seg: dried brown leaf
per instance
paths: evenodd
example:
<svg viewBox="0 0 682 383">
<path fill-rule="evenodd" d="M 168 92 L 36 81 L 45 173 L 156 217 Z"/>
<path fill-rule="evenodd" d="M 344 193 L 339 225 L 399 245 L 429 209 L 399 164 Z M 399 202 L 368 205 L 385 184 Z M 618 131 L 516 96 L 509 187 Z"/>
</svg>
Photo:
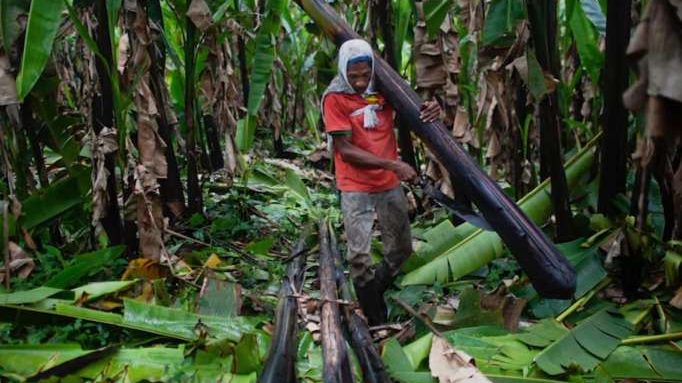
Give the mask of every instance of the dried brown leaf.
<svg viewBox="0 0 682 383">
<path fill-rule="evenodd" d="M 213 23 L 211 11 L 207 3 L 203 0 L 192 0 L 187 12 L 187 15 L 197 28 L 202 31 L 206 31 Z"/>
<path fill-rule="evenodd" d="M 4 54 L 0 54 L 0 106 L 3 106 L 11 104 L 15 104 L 19 102 L 16 87 L 15 77 L 10 73 L 11 67 L 8 57 Z"/>
<path fill-rule="evenodd" d="M 472 357 L 461 351 L 455 349 L 442 337 L 434 335 L 431 349 L 429 357 L 429 366 L 432 376 L 438 379 L 439 383 L 489 383 L 490 381 L 474 366 Z"/>
</svg>

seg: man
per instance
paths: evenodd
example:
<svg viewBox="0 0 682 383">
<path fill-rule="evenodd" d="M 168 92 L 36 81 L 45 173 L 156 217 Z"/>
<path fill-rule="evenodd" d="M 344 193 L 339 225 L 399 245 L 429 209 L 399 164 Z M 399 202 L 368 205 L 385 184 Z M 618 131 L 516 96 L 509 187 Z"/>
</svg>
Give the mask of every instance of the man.
<svg viewBox="0 0 682 383">
<path fill-rule="evenodd" d="M 327 133 L 332 137 L 333 143 L 337 187 L 341 192 L 341 202 L 348 248 L 348 258 L 351 278 L 362 309 L 370 324 L 375 325 L 385 322 L 387 313 L 383 294 L 393 282 L 403 262 L 412 252 L 411 236 L 407 200 L 400 186 L 400 181 L 413 181 L 417 176 L 416 171 L 408 164 L 398 159 L 396 140 L 394 129 L 394 110 L 374 88 L 374 58 L 371 46 L 363 40 L 349 40 L 340 47 L 338 62 L 339 72 L 325 92 L 323 99 L 323 115 Z M 375 267 L 370 257 L 371 237 L 376 214 L 383 243 L 383 260 Z M 432 122 L 440 116 L 440 107 L 436 101 L 427 101 L 421 107 L 421 119 L 426 122 Z"/>
</svg>

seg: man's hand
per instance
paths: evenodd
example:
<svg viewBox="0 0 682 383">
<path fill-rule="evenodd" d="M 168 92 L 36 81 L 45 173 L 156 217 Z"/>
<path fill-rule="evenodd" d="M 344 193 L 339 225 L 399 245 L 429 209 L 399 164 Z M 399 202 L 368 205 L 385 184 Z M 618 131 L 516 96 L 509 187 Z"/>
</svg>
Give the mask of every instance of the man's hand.
<svg viewBox="0 0 682 383">
<path fill-rule="evenodd" d="M 420 118 L 423 122 L 428 123 L 438 120 L 440 118 L 441 110 L 439 103 L 435 100 L 431 100 L 429 101 L 425 101 L 422 105 L 420 109 Z"/>
<path fill-rule="evenodd" d="M 402 161 L 398 160 L 392 162 L 390 168 L 398 177 L 401 181 L 405 181 L 412 182 L 417 179 L 417 174 L 415 170 L 408 164 Z"/>
</svg>

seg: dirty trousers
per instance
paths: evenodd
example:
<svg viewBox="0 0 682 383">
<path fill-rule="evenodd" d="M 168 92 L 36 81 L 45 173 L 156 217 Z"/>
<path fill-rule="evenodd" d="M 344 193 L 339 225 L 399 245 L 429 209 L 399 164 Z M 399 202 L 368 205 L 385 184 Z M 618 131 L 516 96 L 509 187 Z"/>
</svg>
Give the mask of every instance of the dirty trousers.
<svg viewBox="0 0 682 383">
<path fill-rule="evenodd" d="M 410 225 L 408 213 L 408 201 L 400 186 L 388 191 L 376 193 L 356 192 L 341 192 L 341 204 L 348 249 L 347 258 L 350 265 L 350 274 L 353 281 L 360 286 L 364 286 L 374 278 L 374 269 L 370 255 L 371 242 L 374 222 L 376 217 L 378 221 L 383 247 L 383 255 L 389 271 L 392 276 L 397 275 L 403 262 L 412 252 L 412 246 Z"/>
</svg>

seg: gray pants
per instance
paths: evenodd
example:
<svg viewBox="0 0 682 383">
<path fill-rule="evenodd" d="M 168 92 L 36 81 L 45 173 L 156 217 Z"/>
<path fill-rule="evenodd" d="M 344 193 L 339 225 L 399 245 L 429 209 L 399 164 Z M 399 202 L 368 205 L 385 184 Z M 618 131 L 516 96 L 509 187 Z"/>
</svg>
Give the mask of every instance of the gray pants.
<svg viewBox="0 0 682 383">
<path fill-rule="evenodd" d="M 375 215 L 378 221 L 382 239 L 384 260 L 388 267 L 389 272 L 394 276 L 398 273 L 402 263 L 412 252 L 412 246 L 410 225 L 408 213 L 408 201 L 401 188 L 397 187 L 389 191 L 377 193 L 355 192 L 342 192 L 341 201 L 348 251 L 347 258 L 350 264 L 350 275 L 354 282 L 360 286 L 364 286 L 374 278 L 374 269 L 370 255 L 371 241 Z"/>
</svg>

